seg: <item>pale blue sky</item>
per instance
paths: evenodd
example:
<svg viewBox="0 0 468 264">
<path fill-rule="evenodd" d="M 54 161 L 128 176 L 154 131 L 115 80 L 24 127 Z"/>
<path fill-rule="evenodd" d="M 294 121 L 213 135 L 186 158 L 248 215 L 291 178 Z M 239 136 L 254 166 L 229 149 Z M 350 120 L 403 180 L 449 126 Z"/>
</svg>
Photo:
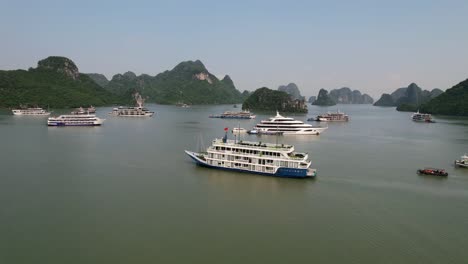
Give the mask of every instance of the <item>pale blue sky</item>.
<svg viewBox="0 0 468 264">
<path fill-rule="evenodd" d="M 384 92 L 389 92 L 413 82 L 426 89 L 450 87 L 468 77 L 468 1 L 302 1 L 130 1 L 0 1 L 0 70 L 35 67 L 38 60 L 51 55 L 66 56 L 73 60 L 82 72 L 99 72 L 110 78 L 115 74 L 131 70 L 138 74 L 145 73 L 153 75 L 173 67 L 181 61 L 201 59 L 211 73 L 220 76 L 229 73 L 239 90 L 252 90 L 264 86 L 277 89 L 278 85 L 296 82 L 304 95 L 316 95 L 320 88 L 332 89 L 346 86 L 369 93 L 376 99 Z"/>
</svg>

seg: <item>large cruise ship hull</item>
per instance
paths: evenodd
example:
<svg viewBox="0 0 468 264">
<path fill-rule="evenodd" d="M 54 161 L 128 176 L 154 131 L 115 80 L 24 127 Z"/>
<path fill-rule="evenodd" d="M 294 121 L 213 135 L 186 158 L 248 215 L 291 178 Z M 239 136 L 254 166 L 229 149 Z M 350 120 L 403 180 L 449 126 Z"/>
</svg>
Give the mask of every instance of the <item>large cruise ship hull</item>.
<svg viewBox="0 0 468 264">
<path fill-rule="evenodd" d="M 274 173 L 269 173 L 254 171 L 246 170 L 235 168 L 230 168 L 218 166 L 210 165 L 204 160 L 198 157 L 199 155 L 198 153 L 185 150 L 185 152 L 188 156 L 194 160 L 197 165 L 205 167 L 225 170 L 241 172 L 256 174 L 268 176 L 272 176 L 290 178 L 312 178 L 316 176 L 315 170 L 308 169 L 304 169 L 290 168 L 281 167 Z"/>
<path fill-rule="evenodd" d="M 96 124 L 74 124 L 58 123 L 48 123 L 48 126 L 56 126 L 60 127 L 65 126 L 100 126 L 101 124 L 102 123 Z"/>
</svg>

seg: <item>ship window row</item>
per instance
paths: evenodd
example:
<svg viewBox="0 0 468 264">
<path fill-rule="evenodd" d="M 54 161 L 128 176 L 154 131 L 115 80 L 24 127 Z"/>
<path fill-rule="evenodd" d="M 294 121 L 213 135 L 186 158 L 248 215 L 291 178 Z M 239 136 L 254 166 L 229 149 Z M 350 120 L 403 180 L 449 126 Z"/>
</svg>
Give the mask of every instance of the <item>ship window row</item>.
<svg viewBox="0 0 468 264">
<path fill-rule="evenodd" d="M 232 151 L 236 153 L 248 154 L 261 155 L 274 156 L 279 157 L 282 155 L 278 152 L 262 151 L 246 149 L 241 149 L 226 147 L 222 147 L 216 146 L 215 148 L 216 150 L 225 151 Z"/>
</svg>

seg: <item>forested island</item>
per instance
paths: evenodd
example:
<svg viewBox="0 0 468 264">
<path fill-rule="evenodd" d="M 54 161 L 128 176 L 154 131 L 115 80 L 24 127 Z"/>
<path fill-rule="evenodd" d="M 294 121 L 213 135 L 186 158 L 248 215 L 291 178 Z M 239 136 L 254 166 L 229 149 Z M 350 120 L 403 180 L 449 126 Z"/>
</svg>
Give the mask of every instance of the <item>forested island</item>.
<svg viewBox="0 0 468 264">
<path fill-rule="evenodd" d="M 0 107 L 9 108 L 23 106 L 36 106 L 58 108 L 70 108 L 89 105 L 98 106 L 113 104 L 119 104 L 126 101 L 124 98 L 113 94 L 95 83 L 90 77 L 85 74 L 80 73 L 74 62 L 67 58 L 63 57 L 52 56 L 39 61 L 37 67 L 26 70 L 22 70 L 0 71 Z"/>
<path fill-rule="evenodd" d="M 367 94 L 363 94 L 358 90 L 352 90 L 347 87 L 343 87 L 343 88 L 331 90 L 329 94 L 327 90 L 323 89 L 320 90 L 316 99 L 311 102 L 313 105 L 326 106 L 330 106 L 338 104 L 372 104 L 374 99 Z"/>
<path fill-rule="evenodd" d="M 273 90 L 266 87 L 262 87 L 253 92 L 244 102 L 241 109 L 248 110 L 273 111 L 287 112 L 294 113 L 307 113 L 307 107 L 304 100 L 300 99 L 295 100 L 287 93 L 283 91 Z"/>
<path fill-rule="evenodd" d="M 378 106 L 388 106 L 392 107 L 396 106 L 398 111 L 417 111 L 419 107 L 423 104 L 436 97 L 443 93 L 443 91 L 439 89 L 434 89 L 431 91 L 421 89 L 416 83 L 412 83 L 407 87 L 403 87 L 396 90 L 391 94 L 383 94 L 379 100 L 373 105 Z"/>
<path fill-rule="evenodd" d="M 420 108 L 421 111 L 433 114 L 445 115 L 462 116 L 468 116 L 468 79 L 463 81 L 449 89 L 448 89 L 443 93 L 427 102 L 422 104 Z"/>
</svg>

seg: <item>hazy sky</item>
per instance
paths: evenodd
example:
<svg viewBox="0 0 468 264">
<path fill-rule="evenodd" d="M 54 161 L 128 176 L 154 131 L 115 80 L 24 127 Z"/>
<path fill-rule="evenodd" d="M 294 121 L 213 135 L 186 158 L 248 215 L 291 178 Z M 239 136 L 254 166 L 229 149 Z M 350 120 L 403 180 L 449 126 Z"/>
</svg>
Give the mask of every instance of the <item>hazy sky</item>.
<svg viewBox="0 0 468 264">
<path fill-rule="evenodd" d="M 295 82 L 305 96 L 316 95 L 320 88 L 332 89 L 347 86 L 378 98 L 382 92 L 389 92 L 413 82 L 426 89 L 450 87 L 468 77 L 468 1 L 416 1 L 404 0 L 382 1 L 244 1 L 240 0 L 222 1 L 97 1 L 0 1 L 0 70 L 36 67 L 37 61 L 51 55 L 65 56 L 73 60 L 82 72 L 104 73 L 107 77 L 130 70 L 138 74 L 145 73 L 153 75 L 173 67 L 182 61 L 200 59 L 212 73 L 218 76 L 229 74 L 239 90 L 252 90 L 264 86 L 276 89 L 279 85 Z"/>
</svg>

